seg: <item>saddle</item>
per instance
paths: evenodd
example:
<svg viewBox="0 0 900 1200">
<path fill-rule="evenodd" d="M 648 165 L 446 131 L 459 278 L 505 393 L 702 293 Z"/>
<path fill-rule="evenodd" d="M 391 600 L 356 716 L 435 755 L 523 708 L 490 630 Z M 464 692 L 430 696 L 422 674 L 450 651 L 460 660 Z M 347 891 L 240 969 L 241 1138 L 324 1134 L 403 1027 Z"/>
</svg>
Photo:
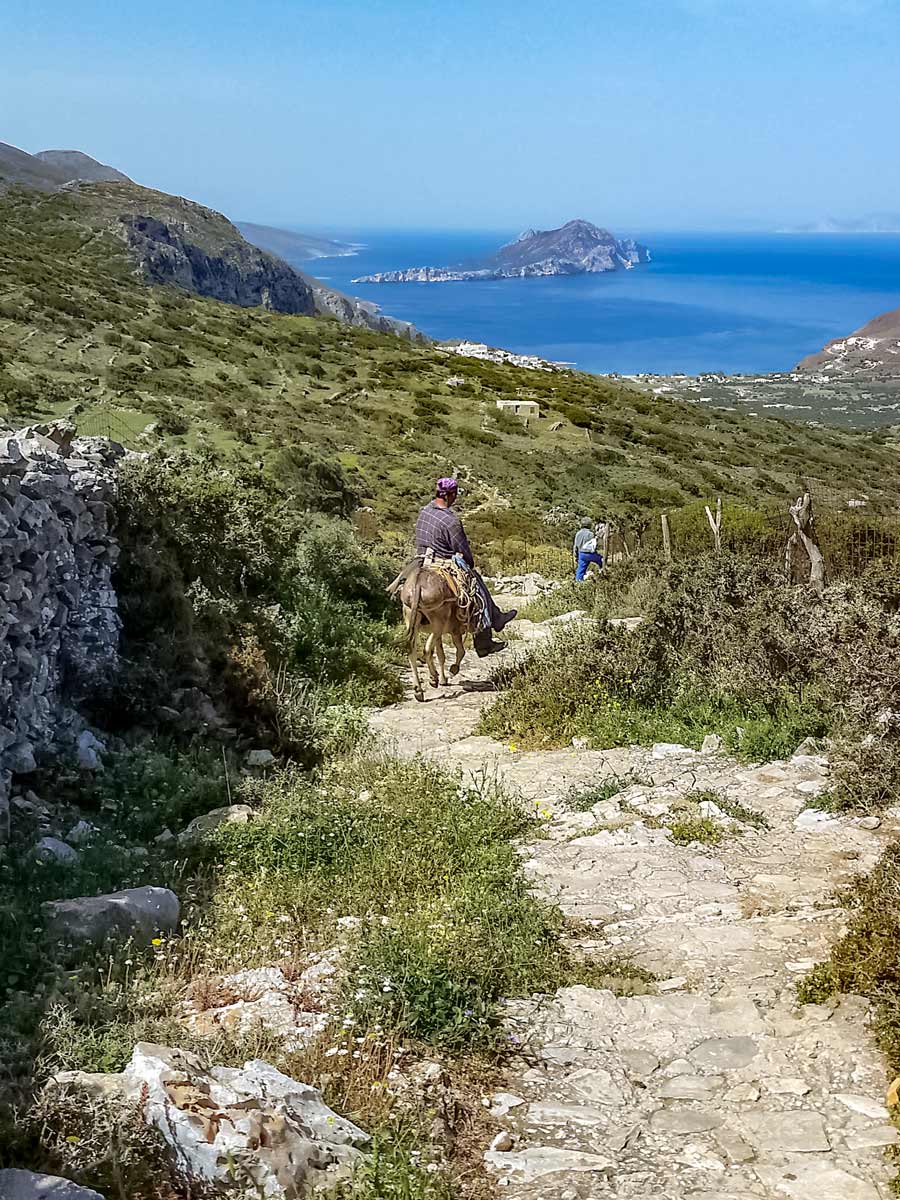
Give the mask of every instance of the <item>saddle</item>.
<svg viewBox="0 0 900 1200">
<path fill-rule="evenodd" d="M 463 628 L 473 631 L 480 627 L 482 615 L 483 602 L 476 576 L 463 565 L 452 559 L 436 559 L 432 552 L 428 551 L 424 557 L 420 556 L 410 560 L 387 588 L 388 595 L 395 596 L 413 569 L 422 567 L 437 572 L 457 600 L 457 616 Z M 422 615 L 421 624 L 428 624 L 427 618 Z"/>
</svg>

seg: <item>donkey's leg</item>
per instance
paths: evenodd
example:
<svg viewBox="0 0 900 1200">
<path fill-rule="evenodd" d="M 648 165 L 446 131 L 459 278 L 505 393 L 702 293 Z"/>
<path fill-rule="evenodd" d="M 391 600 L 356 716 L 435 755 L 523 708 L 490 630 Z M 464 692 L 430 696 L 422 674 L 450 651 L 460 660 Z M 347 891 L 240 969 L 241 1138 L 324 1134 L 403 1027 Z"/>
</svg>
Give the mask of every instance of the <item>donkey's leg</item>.
<svg viewBox="0 0 900 1200">
<path fill-rule="evenodd" d="M 440 644 L 440 640 L 437 636 L 433 627 L 433 620 L 432 622 L 432 629 L 426 639 L 425 646 L 425 660 L 428 670 L 432 686 L 436 688 L 439 684 L 437 671 L 435 666 L 434 655 L 435 645 Z"/>
<path fill-rule="evenodd" d="M 450 667 L 450 673 L 454 676 L 458 674 L 465 654 L 465 647 L 462 633 L 457 624 L 452 631 L 452 638 L 456 653 L 456 657 L 454 662 Z"/>
<path fill-rule="evenodd" d="M 448 682 L 446 675 L 445 662 L 445 655 L 443 641 L 443 628 L 435 633 L 435 648 L 439 667 L 440 685 L 447 686 Z"/>
<path fill-rule="evenodd" d="M 414 695 L 417 701 L 424 701 L 424 694 L 419 675 L 419 666 L 417 648 L 417 639 L 419 624 L 418 613 L 411 623 L 407 618 L 409 633 L 409 661 L 412 673 L 414 685 Z"/>
</svg>

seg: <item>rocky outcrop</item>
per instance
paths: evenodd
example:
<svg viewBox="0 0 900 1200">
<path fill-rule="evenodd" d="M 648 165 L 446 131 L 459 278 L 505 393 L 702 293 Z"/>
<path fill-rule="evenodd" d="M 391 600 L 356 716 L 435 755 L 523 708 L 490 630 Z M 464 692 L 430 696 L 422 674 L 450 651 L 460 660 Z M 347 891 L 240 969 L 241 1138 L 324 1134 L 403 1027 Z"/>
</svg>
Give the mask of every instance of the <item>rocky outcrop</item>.
<svg viewBox="0 0 900 1200">
<path fill-rule="evenodd" d="M 819 374 L 831 379 L 900 380 L 900 308 L 879 315 L 862 327 L 847 336 L 832 340 L 820 352 L 803 358 L 794 369 L 798 372 Z"/>
<path fill-rule="evenodd" d="M 127 244 L 145 278 L 152 283 L 175 285 L 203 296 L 245 307 L 260 306 L 273 311 L 314 316 L 316 308 L 312 290 L 298 274 L 280 260 L 251 246 L 234 229 L 234 240 L 211 251 L 195 241 L 188 223 L 176 224 L 148 214 L 119 217 Z"/>
<path fill-rule="evenodd" d="M 583 220 L 574 220 L 557 229 L 546 231 L 528 230 L 484 262 L 454 267 L 422 267 L 378 273 L 358 278 L 353 282 L 378 283 L 470 281 L 599 273 L 631 268 L 650 259 L 650 250 L 631 239 L 618 240 L 608 231 Z"/>
<path fill-rule="evenodd" d="M 27 773 L 36 767 L 35 754 L 52 743 L 75 739 L 78 729 L 73 708 L 82 694 L 116 667 L 119 627 L 116 598 L 110 579 L 119 551 L 109 523 L 116 461 L 125 454 L 123 448 L 103 439 L 71 439 L 72 430 L 60 425 L 33 428 L 0 436 L 0 759 L 0 836 L 6 823 L 1 818 L 11 773 Z"/>
<path fill-rule="evenodd" d="M 406 338 L 412 341 L 429 341 L 411 323 L 383 314 L 377 304 L 344 294 L 323 284 L 312 276 L 302 275 L 305 281 L 312 291 L 317 313 L 324 316 L 333 316 L 343 324 L 365 328 Z"/>
<path fill-rule="evenodd" d="M 243 307 L 261 306 L 269 310 L 291 314 L 334 317 L 342 323 L 416 340 L 424 340 L 412 324 L 382 314 L 377 304 L 346 295 L 297 270 L 278 257 L 250 244 L 224 216 L 181 198 L 167 197 L 142 189 L 134 189 L 150 201 L 144 215 L 121 214 L 118 221 L 130 251 L 148 282 L 173 285 L 201 295 Z"/>
<path fill-rule="evenodd" d="M 135 1048 L 130 1062 L 121 1075 L 90 1075 L 70 1071 L 56 1078 L 55 1085 L 140 1103 L 140 1110 L 146 1122 L 158 1129 L 175 1154 L 177 1167 L 188 1179 L 223 1187 L 247 1189 L 254 1195 L 292 1200 L 306 1187 L 322 1189 L 351 1170 L 369 1136 L 326 1106 L 319 1091 L 287 1076 L 261 1060 L 248 1061 L 241 1069 L 215 1066 L 207 1071 L 195 1054 L 140 1042 Z"/>
</svg>

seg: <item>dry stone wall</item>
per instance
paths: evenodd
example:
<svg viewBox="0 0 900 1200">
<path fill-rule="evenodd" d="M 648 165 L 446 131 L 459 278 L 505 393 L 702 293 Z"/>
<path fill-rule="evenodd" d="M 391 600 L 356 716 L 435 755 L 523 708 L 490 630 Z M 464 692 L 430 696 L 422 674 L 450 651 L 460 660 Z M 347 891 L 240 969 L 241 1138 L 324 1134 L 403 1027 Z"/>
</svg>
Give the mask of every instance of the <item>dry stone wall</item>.
<svg viewBox="0 0 900 1200">
<path fill-rule="evenodd" d="M 110 506 L 115 494 L 115 463 L 127 453 L 121 446 L 100 438 L 73 438 L 73 428 L 61 423 L 0 434 L 0 842 L 7 836 L 10 776 L 34 770 L 39 753 L 75 740 L 80 728 L 75 709 L 80 694 L 116 665 L 120 623 L 111 577 L 119 549 L 110 529 Z"/>
</svg>

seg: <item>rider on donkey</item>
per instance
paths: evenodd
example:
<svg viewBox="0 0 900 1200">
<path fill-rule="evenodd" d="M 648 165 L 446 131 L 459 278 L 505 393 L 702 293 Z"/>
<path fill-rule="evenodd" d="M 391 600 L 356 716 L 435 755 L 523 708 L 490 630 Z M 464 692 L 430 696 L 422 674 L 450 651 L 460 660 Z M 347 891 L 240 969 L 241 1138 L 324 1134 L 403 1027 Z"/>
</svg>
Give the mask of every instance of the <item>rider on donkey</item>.
<svg viewBox="0 0 900 1200">
<path fill-rule="evenodd" d="M 462 561 L 473 576 L 484 600 L 484 625 L 474 633 L 473 642 L 479 658 L 504 650 L 506 643 L 493 640 L 492 631 L 500 632 L 517 614 L 517 609 L 502 613 L 494 602 L 482 578 L 474 568 L 474 557 L 459 516 L 451 510 L 458 497 L 458 482 L 452 478 L 443 478 L 437 481 L 435 498 L 421 509 L 417 521 L 415 535 L 417 555 L 428 561 L 429 557 L 438 560 L 456 559 Z"/>
</svg>

